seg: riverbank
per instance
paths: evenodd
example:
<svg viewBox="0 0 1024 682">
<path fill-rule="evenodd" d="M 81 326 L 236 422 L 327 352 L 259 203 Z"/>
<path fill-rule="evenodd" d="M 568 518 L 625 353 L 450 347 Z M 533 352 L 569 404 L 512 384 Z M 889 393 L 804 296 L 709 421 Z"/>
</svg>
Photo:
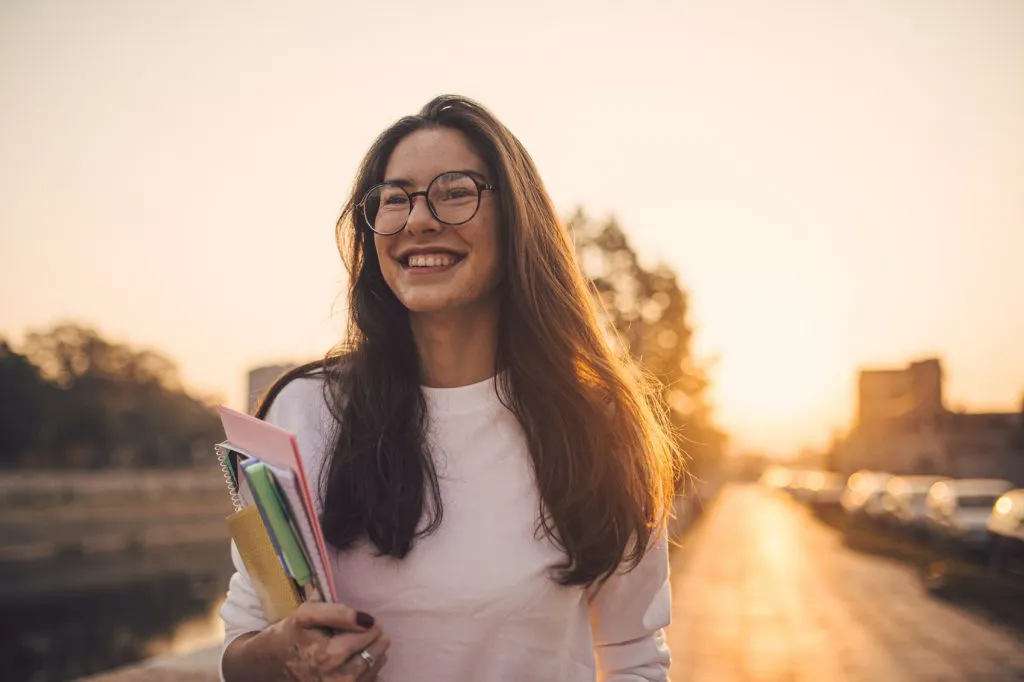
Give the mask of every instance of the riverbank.
<svg viewBox="0 0 1024 682">
<path fill-rule="evenodd" d="M 197 622 L 210 631 L 213 609 L 223 595 L 232 570 L 225 519 L 232 507 L 217 468 L 169 472 L 20 472 L 0 474 L 0 667 L 14 679 L 36 682 L 62 681 L 136 663 L 167 650 L 183 629 Z M 215 639 L 215 634 L 207 632 L 203 644 Z"/>
</svg>

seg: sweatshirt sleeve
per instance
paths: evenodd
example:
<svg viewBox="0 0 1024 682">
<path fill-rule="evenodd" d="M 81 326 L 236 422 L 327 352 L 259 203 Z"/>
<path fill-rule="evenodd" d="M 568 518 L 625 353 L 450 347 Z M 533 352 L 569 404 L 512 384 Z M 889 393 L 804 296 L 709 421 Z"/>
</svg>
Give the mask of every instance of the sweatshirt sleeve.
<svg viewBox="0 0 1024 682">
<path fill-rule="evenodd" d="M 606 581 L 590 599 L 590 616 L 600 680 L 607 682 L 667 682 L 670 662 L 670 653 L 663 630 L 671 621 L 671 591 L 670 587 L 667 540 L 664 531 L 632 571 L 617 573 Z"/>
</svg>

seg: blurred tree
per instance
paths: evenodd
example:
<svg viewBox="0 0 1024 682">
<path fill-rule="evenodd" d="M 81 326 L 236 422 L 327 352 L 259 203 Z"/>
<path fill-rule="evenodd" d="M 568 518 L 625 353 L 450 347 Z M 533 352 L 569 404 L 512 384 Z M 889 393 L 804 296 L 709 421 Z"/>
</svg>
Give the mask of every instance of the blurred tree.
<svg viewBox="0 0 1024 682">
<path fill-rule="evenodd" d="M 192 464 L 194 453 L 209 452 L 214 442 L 222 436 L 219 421 L 208 405 L 183 391 L 174 362 L 153 351 L 137 349 L 104 339 L 94 330 L 74 324 L 61 324 L 45 331 L 28 333 L 22 349 L 23 359 L 52 390 L 47 396 L 46 425 L 38 433 L 37 445 L 45 455 L 39 462 L 41 466 L 104 467 L 115 466 L 172 467 Z M 12 402 L 21 403 L 19 390 Z"/>
<path fill-rule="evenodd" d="M 45 440 L 44 435 L 48 406 L 53 399 L 57 389 L 42 377 L 37 367 L 26 357 L 14 351 L 6 340 L 0 339 L 0 385 L 3 389 L 0 393 L 0 465 L 5 467 L 16 466 L 27 456 L 41 456 L 40 446 Z"/>
<path fill-rule="evenodd" d="M 64 323 L 44 332 L 30 332 L 26 337 L 24 348 L 25 354 L 43 371 L 46 376 L 63 388 L 72 388 L 78 381 L 106 377 L 139 384 L 157 383 L 170 390 L 180 390 L 176 366 L 168 359 L 152 351 L 135 349 L 103 339 L 95 330 L 74 324 Z"/>
<path fill-rule="evenodd" d="M 625 344 L 625 348 L 662 387 L 662 396 L 689 460 L 690 471 L 699 476 L 720 465 L 726 437 L 714 424 L 705 394 L 709 384 L 705 369 L 696 362 L 691 351 L 693 331 L 689 321 L 688 296 L 672 269 L 662 264 L 648 270 L 643 267 L 615 218 L 602 222 L 589 219 L 582 210 L 578 210 L 568 221 L 583 272 L 589 279 L 605 313 L 610 335 L 615 342 Z"/>
</svg>

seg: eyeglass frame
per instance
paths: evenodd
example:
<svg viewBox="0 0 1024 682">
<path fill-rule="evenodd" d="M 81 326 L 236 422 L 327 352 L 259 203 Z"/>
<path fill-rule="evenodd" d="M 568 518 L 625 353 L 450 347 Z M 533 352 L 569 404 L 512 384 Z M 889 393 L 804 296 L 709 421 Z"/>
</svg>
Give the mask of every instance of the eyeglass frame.
<svg viewBox="0 0 1024 682">
<path fill-rule="evenodd" d="M 406 229 L 413 210 L 416 196 L 423 196 L 429 212 L 439 223 L 450 226 L 457 226 L 465 224 L 471 220 L 478 214 L 481 203 L 483 191 L 498 192 L 498 187 L 483 180 L 475 171 L 455 170 L 441 172 L 430 181 L 425 190 L 410 192 L 401 185 L 393 182 L 383 182 L 375 184 L 364 193 L 363 197 L 355 206 L 361 210 L 364 221 L 371 231 L 382 236 L 392 236 L 400 233 Z M 429 197 L 429 192 L 436 181 L 444 176 L 454 174 L 464 175 L 472 180 L 478 191 L 477 200 L 477 205 L 474 211 L 467 219 L 457 222 L 448 222 L 439 217 Z M 369 194 L 375 190 L 385 186 L 395 187 L 404 192 L 409 199 L 408 215 L 405 222 L 400 229 L 390 232 L 380 232 L 376 230 L 366 213 L 366 200 Z"/>
</svg>

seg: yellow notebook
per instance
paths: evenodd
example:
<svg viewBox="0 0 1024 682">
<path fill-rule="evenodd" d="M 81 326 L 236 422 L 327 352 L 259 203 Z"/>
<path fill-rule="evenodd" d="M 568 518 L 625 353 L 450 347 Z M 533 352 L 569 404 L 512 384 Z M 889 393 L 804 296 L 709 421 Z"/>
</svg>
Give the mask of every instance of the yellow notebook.
<svg viewBox="0 0 1024 682">
<path fill-rule="evenodd" d="M 269 622 L 273 623 L 286 617 L 301 604 L 300 594 L 279 559 L 256 505 L 250 505 L 228 516 L 226 520 L 232 537 L 259 598 L 262 608 Z"/>
</svg>

